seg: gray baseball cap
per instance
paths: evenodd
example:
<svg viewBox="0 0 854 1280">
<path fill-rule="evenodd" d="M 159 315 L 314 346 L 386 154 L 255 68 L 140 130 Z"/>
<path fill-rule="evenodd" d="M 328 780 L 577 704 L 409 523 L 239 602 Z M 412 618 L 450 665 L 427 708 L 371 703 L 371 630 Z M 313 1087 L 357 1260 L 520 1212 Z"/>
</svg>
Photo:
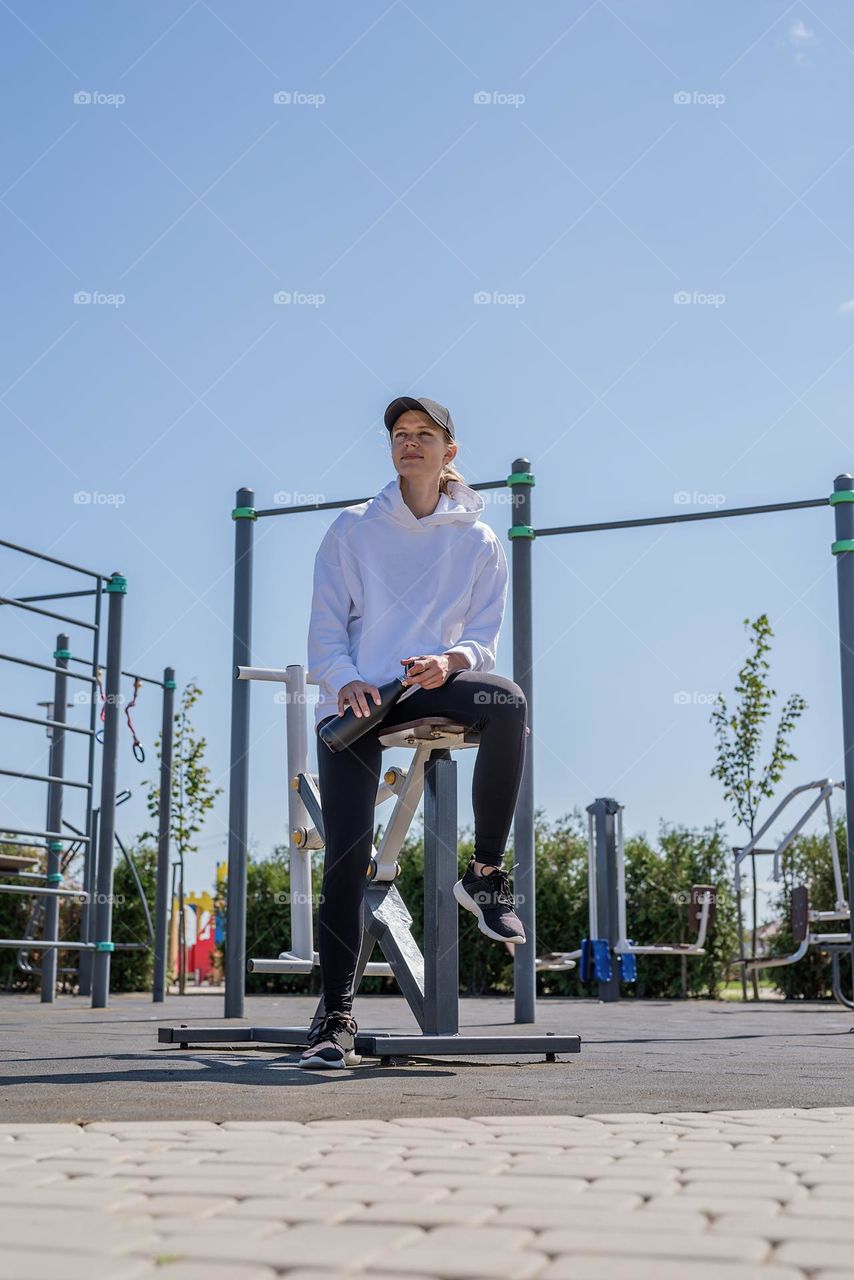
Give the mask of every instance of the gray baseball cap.
<svg viewBox="0 0 854 1280">
<path fill-rule="evenodd" d="M 384 415 L 384 422 L 390 433 L 396 421 L 407 410 L 425 411 L 433 421 L 447 432 L 451 438 L 455 440 L 455 428 L 449 411 L 446 407 L 431 399 L 424 397 L 417 398 L 402 396 L 392 401 L 387 408 Z"/>
</svg>

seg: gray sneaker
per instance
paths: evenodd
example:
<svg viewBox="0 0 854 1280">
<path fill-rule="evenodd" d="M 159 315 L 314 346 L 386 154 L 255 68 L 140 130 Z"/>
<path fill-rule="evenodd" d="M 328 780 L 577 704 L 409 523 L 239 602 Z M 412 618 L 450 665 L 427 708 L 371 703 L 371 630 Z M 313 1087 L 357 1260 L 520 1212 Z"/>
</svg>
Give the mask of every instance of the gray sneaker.
<svg viewBox="0 0 854 1280">
<path fill-rule="evenodd" d="M 309 1031 L 308 1046 L 303 1052 L 299 1060 L 299 1065 L 304 1068 L 315 1069 L 341 1069 L 347 1066 L 357 1065 L 362 1058 L 354 1052 L 354 1041 L 357 1030 L 357 1025 L 353 1017 L 341 1012 L 333 1011 L 326 1014 L 317 1025 Z"/>
<path fill-rule="evenodd" d="M 454 895 L 459 904 L 477 917 L 480 931 L 498 942 L 524 943 L 526 939 L 523 926 L 515 912 L 515 900 L 511 891 L 507 873 L 499 868 L 487 875 L 474 872 L 475 859 L 472 858 L 464 875 L 454 886 Z"/>
</svg>

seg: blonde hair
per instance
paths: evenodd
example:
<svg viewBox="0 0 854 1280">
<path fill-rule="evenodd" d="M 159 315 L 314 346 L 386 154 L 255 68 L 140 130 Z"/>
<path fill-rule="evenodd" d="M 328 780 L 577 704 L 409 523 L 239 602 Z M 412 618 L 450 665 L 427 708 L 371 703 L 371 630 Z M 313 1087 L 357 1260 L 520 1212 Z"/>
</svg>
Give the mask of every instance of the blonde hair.
<svg viewBox="0 0 854 1280">
<path fill-rule="evenodd" d="M 440 494 L 449 494 L 449 484 L 453 482 L 459 482 L 464 483 L 464 477 L 457 471 L 452 462 L 444 465 L 440 474 L 439 481 L 439 490 Z M 443 432 L 449 441 L 451 438 L 443 428 Z"/>
</svg>

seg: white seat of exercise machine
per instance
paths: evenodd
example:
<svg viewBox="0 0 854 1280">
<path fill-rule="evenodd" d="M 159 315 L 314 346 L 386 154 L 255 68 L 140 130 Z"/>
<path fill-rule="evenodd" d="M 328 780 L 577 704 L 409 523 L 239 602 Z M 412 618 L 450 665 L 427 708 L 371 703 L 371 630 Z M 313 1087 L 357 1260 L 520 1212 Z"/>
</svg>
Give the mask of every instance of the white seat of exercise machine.
<svg viewBox="0 0 854 1280">
<path fill-rule="evenodd" d="M 387 748 L 416 746 L 441 739 L 458 740 L 448 744 L 458 748 L 477 745 L 479 738 L 478 730 L 456 723 L 452 718 L 436 715 L 428 715 L 396 726 L 378 737 L 381 745 Z"/>
</svg>

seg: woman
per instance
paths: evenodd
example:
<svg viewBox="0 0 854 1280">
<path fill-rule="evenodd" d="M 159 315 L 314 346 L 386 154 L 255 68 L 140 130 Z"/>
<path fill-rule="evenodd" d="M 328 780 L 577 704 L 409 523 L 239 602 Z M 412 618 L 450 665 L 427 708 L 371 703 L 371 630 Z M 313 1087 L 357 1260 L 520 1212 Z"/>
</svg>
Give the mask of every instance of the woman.
<svg viewBox="0 0 854 1280">
<path fill-rule="evenodd" d="M 481 932 L 500 942 L 526 941 L 502 863 L 524 764 L 528 711 L 523 691 L 513 682 L 491 673 L 507 594 L 507 564 L 499 538 L 480 518 L 484 503 L 452 466 L 458 448 L 449 410 L 427 398 L 398 397 L 384 413 L 396 475 L 373 500 L 345 509 L 331 525 L 317 553 L 308 645 L 308 682 L 320 685 L 315 728 L 351 707 L 358 717 L 380 702 L 379 686 L 400 675 L 409 691 L 348 749 L 335 753 L 317 736 L 319 782 L 325 829 L 325 864 L 317 927 L 325 1013 L 300 1061 L 305 1067 L 342 1067 L 358 1060 L 348 1049 L 357 1026 L 351 1014 L 353 981 L 362 934 L 362 896 L 373 845 L 375 803 L 381 767 L 380 733 L 427 715 L 441 715 L 480 730 L 472 792 L 476 850 L 454 892 L 459 903 L 477 916 Z"/>
</svg>

